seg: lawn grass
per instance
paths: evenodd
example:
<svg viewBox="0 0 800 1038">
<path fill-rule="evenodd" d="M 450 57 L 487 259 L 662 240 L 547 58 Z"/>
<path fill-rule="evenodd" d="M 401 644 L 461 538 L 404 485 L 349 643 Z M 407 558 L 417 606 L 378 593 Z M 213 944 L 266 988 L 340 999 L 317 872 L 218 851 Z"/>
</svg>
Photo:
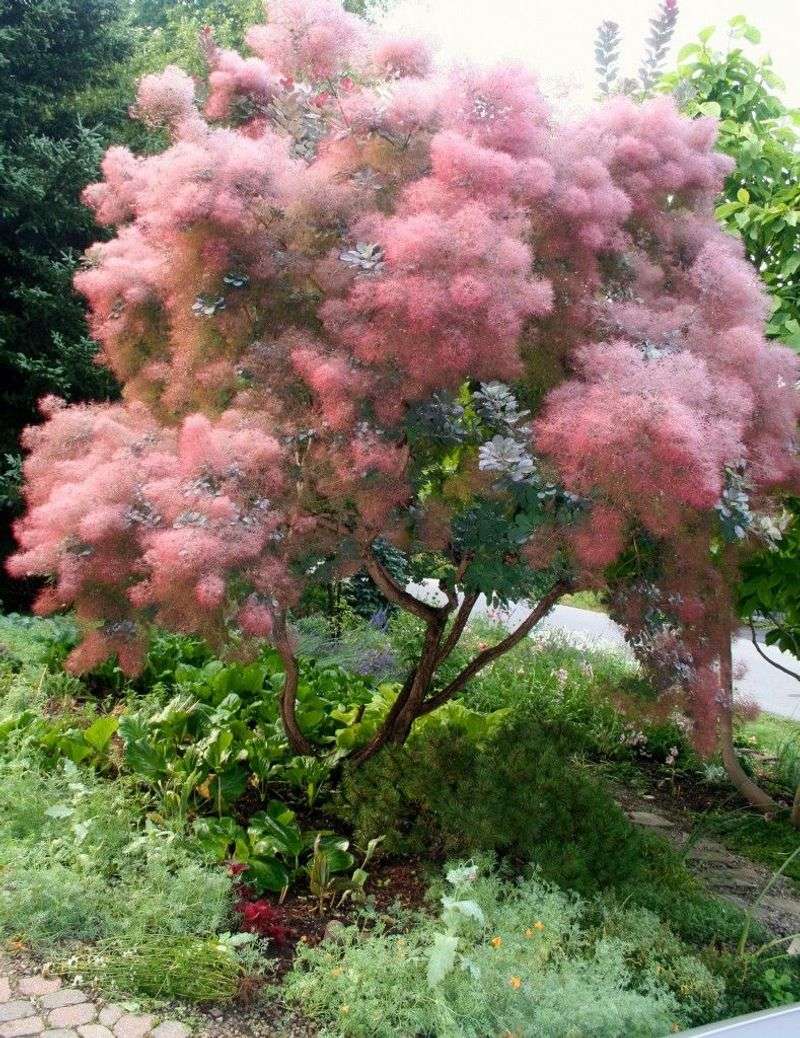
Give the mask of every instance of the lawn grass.
<svg viewBox="0 0 800 1038">
<path fill-rule="evenodd" d="M 607 608 L 598 593 L 590 590 L 582 590 L 564 596 L 559 600 L 559 604 L 588 610 L 600 613 L 607 613 Z"/>
<path fill-rule="evenodd" d="M 751 741 L 766 753 L 776 753 L 780 747 L 789 740 L 800 740 L 800 722 L 763 711 L 755 720 L 740 722 L 737 728 L 739 736 L 746 741 Z"/>
</svg>

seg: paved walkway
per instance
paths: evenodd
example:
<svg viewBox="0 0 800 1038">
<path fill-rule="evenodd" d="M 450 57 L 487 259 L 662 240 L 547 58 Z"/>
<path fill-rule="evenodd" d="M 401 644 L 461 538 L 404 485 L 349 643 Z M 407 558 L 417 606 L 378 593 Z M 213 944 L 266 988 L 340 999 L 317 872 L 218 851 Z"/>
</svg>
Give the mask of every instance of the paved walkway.
<svg viewBox="0 0 800 1038">
<path fill-rule="evenodd" d="M 28 1035 L 44 1038 L 187 1038 L 192 1033 L 186 1025 L 174 1020 L 160 1020 L 156 1015 L 128 1013 L 123 1007 L 99 1001 L 80 989 L 64 987 L 61 980 L 34 973 L 18 973 L 8 961 L 0 961 L 0 1038 L 23 1038 Z"/>
</svg>

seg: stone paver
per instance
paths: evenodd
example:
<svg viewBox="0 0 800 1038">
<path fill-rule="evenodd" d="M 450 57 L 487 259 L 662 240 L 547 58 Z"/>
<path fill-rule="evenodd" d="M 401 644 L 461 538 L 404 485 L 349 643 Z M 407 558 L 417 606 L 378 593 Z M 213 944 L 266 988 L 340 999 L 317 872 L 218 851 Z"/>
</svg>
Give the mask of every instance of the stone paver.
<svg viewBox="0 0 800 1038">
<path fill-rule="evenodd" d="M 114 1035 L 118 1038 L 144 1038 L 152 1029 L 155 1019 L 152 1015 L 138 1015 L 125 1013 L 119 1020 L 114 1028 Z"/>
<path fill-rule="evenodd" d="M 36 1015 L 36 1009 L 32 1001 L 15 999 L 0 1005 L 0 1023 L 4 1023 L 8 1021 L 15 1021 L 27 1017 Z"/>
<path fill-rule="evenodd" d="M 124 1014 L 124 1010 L 119 1006 L 114 1004 L 110 1004 L 101 1009 L 99 1016 L 99 1022 L 108 1027 L 112 1027 Z"/>
<path fill-rule="evenodd" d="M 152 1038 L 188 1038 L 190 1031 L 186 1026 L 176 1021 L 165 1021 L 152 1031 Z"/>
<path fill-rule="evenodd" d="M 64 988 L 59 978 L 34 973 L 29 966 L 27 971 L 15 973 L 15 966 L 0 953 L 0 1038 L 190 1038 L 193 1030 L 178 1020 L 162 1018 L 153 1014 L 140 1014 L 129 1011 L 136 1007 L 107 1003 L 78 988 Z"/>
<path fill-rule="evenodd" d="M 81 1003 L 51 1010 L 48 1021 L 51 1027 L 75 1028 L 83 1024 L 87 1024 L 96 1019 L 97 1009 L 93 1003 Z"/>
<path fill-rule="evenodd" d="M 44 1009 L 54 1009 L 85 1002 L 87 1001 L 87 996 L 84 992 L 77 989 L 68 988 L 56 991 L 52 993 L 44 995 L 41 999 L 41 1004 Z"/>
<path fill-rule="evenodd" d="M 43 1019 L 39 1016 L 30 1016 L 25 1018 L 12 1021 L 0 1025 L 0 1038 L 20 1038 L 20 1036 L 40 1035 L 45 1027 Z"/>
<path fill-rule="evenodd" d="M 27 996 L 42 996 L 51 994 L 61 989 L 62 983 L 59 978 L 47 978 L 40 976 L 25 976 L 20 979 L 18 987 L 20 993 Z"/>
</svg>

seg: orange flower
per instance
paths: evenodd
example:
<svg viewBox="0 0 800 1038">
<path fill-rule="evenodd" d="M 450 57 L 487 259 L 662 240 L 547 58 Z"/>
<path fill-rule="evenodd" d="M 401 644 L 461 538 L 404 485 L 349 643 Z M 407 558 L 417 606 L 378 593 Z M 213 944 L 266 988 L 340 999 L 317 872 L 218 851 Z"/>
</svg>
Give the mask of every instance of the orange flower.
<svg viewBox="0 0 800 1038">
<path fill-rule="evenodd" d="M 520 987 L 522 982 L 520 976 L 511 976 L 509 983 L 514 990 L 518 990 Z"/>
<path fill-rule="evenodd" d="M 492 947 L 496 949 L 502 946 L 502 937 L 496 936 L 491 939 L 490 943 Z"/>
</svg>

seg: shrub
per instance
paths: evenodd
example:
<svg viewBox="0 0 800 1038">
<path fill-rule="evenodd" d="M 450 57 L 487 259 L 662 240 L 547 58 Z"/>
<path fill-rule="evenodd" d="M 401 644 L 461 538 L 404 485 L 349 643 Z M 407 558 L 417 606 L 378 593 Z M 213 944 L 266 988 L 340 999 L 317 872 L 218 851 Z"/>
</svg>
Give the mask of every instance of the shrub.
<svg viewBox="0 0 800 1038">
<path fill-rule="evenodd" d="M 190 854 L 180 833 L 142 821 L 146 807 L 119 784 L 107 785 L 68 761 L 55 771 L 44 771 L 35 757 L 21 757 L 0 764 L 0 933 L 8 937 L 22 934 L 30 943 L 47 948 L 60 941 L 91 940 L 113 937 L 131 948 L 148 935 L 211 936 L 225 925 L 231 906 L 231 882 L 221 869 L 205 867 Z"/>
<path fill-rule="evenodd" d="M 529 1038 L 661 1036 L 697 1018 L 713 1006 L 719 988 L 704 967 L 664 928 L 659 945 L 647 931 L 647 917 L 640 912 L 628 914 L 620 907 L 604 932 L 582 925 L 585 904 L 534 876 L 517 882 L 502 881 L 494 874 L 481 876 L 473 864 L 450 869 L 441 897 L 441 915 L 396 916 L 367 921 L 369 928 L 347 927 L 315 948 L 301 947 L 285 986 L 286 997 L 326 1026 L 326 1033 L 343 1036 L 433 1034 L 446 1038 L 474 1038 L 511 1033 Z M 682 1006 L 678 990 L 687 1000 Z"/>
<path fill-rule="evenodd" d="M 387 851 L 445 857 L 491 850 L 521 862 L 535 861 L 547 877 L 585 892 L 629 877 L 638 871 L 640 837 L 611 798 L 569 755 L 572 748 L 554 727 L 542 727 L 533 716 L 517 713 L 481 743 L 457 721 L 428 724 L 402 748 L 391 748 L 358 769 L 346 767 L 333 801 L 333 811 L 352 824 L 358 844 L 385 833 Z"/>
<path fill-rule="evenodd" d="M 297 723 L 296 644 L 287 626 L 305 590 L 365 571 L 388 600 L 425 621 L 427 641 L 414 675 L 368 745 L 352 748 L 359 759 L 407 738 L 414 721 L 459 691 L 471 670 L 435 695 L 435 672 L 449 645 L 445 631 L 480 595 L 536 603 L 516 635 L 521 638 L 566 591 L 612 584 L 616 611 L 652 658 L 691 657 L 699 736 L 713 741 L 735 575 L 772 507 L 770 495 L 797 476 L 792 444 L 799 411 L 796 356 L 763 338 L 764 298 L 740 245 L 712 222 L 712 203 L 732 162 L 714 152 L 715 124 L 685 119 L 666 97 L 638 105 L 619 97 L 576 121 L 557 120 L 529 72 L 513 67 L 439 70 L 419 40 L 388 40 L 332 0 L 269 0 L 269 22 L 248 31 L 249 59 L 203 36 L 209 81 L 201 87 L 174 65 L 142 79 L 133 113 L 170 141 L 160 154 L 140 156 L 112 147 L 84 199 L 114 235 L 91 248 L 74 282 L 89 302 L 89 323 L 105 363 L 125 386 L 120 403 L 78 406 L 48 395 L 40 404 L 45 420 L 24 435 L 26 514 L 17 527 L 20 550 L 7 563 L 15 577 L 47 577 L 36 610 L 53 613 L 73 604 L 84 623 L 69 666 L 83 672 L 111 655 L 131 674 L 142 668 L 151 621 L 250 653 L 270 639 L 285 659 L 280 717 L 295 754 L 310 755 L 316 748 Z M 438 552 L 443 586 L 439 603 L 423 603 L 398 584 L 375 545 L 386 539 L 412 557 Z"/>
</svg>

